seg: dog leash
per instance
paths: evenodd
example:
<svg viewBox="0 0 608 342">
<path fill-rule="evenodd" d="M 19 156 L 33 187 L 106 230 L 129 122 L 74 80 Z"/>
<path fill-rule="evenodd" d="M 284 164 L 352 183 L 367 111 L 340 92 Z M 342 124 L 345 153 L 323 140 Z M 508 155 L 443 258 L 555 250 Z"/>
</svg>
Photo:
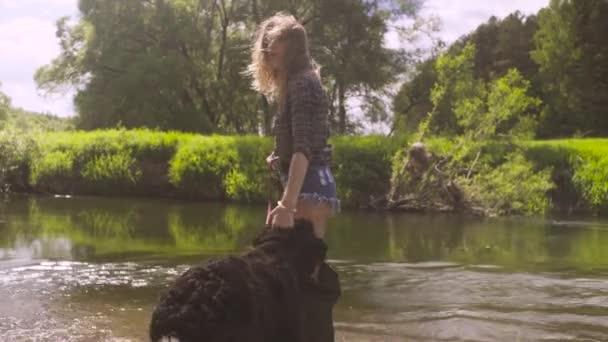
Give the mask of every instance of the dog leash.
<svg viewBox="0 0 608 342">
<path fill-rule="evenodd" d="M 277 159 L 273 160 L 269 163 L 267 163 L 268 168 L 267 181 L 267 208 L 266 225 L 270 225 L 271 221 L 270 214 L 273 208 L 273 191 L 274 185 L 276 185 L 275 181 L 273 179 L 273 175 L 276 171 L 277 170 L 273 169 L 273 164 L 274 164 L 276 160 Z"/>
</svg>

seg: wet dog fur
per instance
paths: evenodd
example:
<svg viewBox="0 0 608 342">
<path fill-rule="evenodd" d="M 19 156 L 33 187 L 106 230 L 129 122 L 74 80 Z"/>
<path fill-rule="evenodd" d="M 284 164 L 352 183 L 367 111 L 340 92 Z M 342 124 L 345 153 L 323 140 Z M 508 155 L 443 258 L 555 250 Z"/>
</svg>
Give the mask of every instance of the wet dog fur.
<svg viewBox="0 0 608 342">
<path fill-rule="evenodd" d="M 255 239 L 253 248 L 240 255 L 214 259 L 193 267 L 178 277 L 162 296 L 152 315 L 149 332 L 151 341 L 214 342 L 329 342 L 334 340 L 332 309 L 340 294 L 339 281 L 336 273 L 324 262 L 327 248 L 324 242 L 313 235 L 312 225 L 308 221 L 297 220 L 294 229 L 266 229 Z"/>
</svg>

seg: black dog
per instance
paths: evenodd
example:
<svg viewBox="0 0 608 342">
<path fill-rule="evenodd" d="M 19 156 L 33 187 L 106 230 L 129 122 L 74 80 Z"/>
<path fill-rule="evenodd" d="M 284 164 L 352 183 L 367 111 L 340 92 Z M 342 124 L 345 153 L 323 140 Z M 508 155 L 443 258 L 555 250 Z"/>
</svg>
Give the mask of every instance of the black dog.
<svg viewBox="0 0 608 342">
<path fill-rule="evenodd" d="M 150 337 L 152 341 L 209 342 L 334 342 L 332 310 L 340 294 L 338 275 L 324 262 L 327 247 L 323 241 L 313 236 L 311 223 L 299 219 L 292 230 L 266 228 L 255 240 L 253 249 L 239 256 L 234 256 L 213 260 L 191 268 L 179 277 L 161 299 L 153 313 L 150 326 Z"/>
</svg>

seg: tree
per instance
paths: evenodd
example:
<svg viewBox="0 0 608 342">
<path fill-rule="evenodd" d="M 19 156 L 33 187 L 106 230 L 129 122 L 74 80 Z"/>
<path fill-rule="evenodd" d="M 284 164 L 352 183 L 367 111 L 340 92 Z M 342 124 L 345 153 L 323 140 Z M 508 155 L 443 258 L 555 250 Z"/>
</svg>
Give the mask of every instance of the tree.
<svg viewBox="0 0 608 342">
<path fill-rule="evenodd" d="M 608 106 L 608 48 L 608 3 L 603 0 L 575 1 L 563 0 L 552 0 L 549 6 L 539 12 L 539 29 L 535 36 L 537 47 L 532 53 L 532 57 L 540 65 L 540 76 L 543 82 L 543 89 L 546 105 L 541 116 L 541 136 L 564 136 L 578 133 L 586 135 L 605 136 L 608 132 L 608 117 L 604 114 Z"/>
<path fill-rule="evenodd" d="M 326 78 L 332 105 L 331 114 L 335 128 L 340 133 L 345 133 L 348 129 L 349 124 L 347 116 L 346 101 L 349 96 L 359 96 L 365 100 L 367 112 L 373 119 L 381 120 L 386 118 L 386 113 L 379 113 L 377 104 L 386 86 L 397 80 L 397 76 L 403 72 L 408 64 L 408 54 L 405 50 L 386 47 L 385 36 L 390 26 L 399 31 L 404 31 L 408 27 L 401 23 L 407 18 L 415 16 L 421 5 L 421 1 L 413 0 L 378 0 L 374 1 L 364 0 L 336 0 L 334 1 L 318 1 L 313 19 L 310 23 L 310 32 L 314 54 L 323 67 L 323 74 Z"/>
<path fill-rule="evenodd" d="M 392 131 L 398 130 L 402 132 L 413 133 L 426 116 L 432 109 L 432 105 L 430 101 L 430 94 L 437 77 L 435 71 L 435 59 L 428 59 L 417 65 L 413 77 L 408 81 L 404 83 L 393 100 L 393 108 L 396 114 L 394 119 Z"/>
<path fill-rule="evenodd" d="M 534 96 L 540 96 L 541 92 L 538 77 L 538 67 L 528 54 L 535 47 L 534 34 L 537 28 L 536 17 L 532 16 L 525 17 L 518 11 L 500 20 L 495 17 L 490 18 L 487 22 L 482 24 L 473 32 L 462 37 L 448 48 L 448 52 L 457 54 L 470 42 L 476 46 L 476 52 L 472 60 L 473 76 L 486 82 L 492 81 L 505 75 L 510 69 L 515 68 L 521 73 L 524 78 L 530 80 L 530 93 Z M 447 95 L 442 98 L 442 102 L 434 106 L 431 102 L 430 95 L 433 85 L 438 80 L 434 65 L 439 57 L 433 54 L 430 58 L 420 63 L 411 79 L 404 83 L 399 92 L 393 101 L 396 122 L 394 124 L 397 130 L 412 132 L 424 118 L 431 108 L 435 107 L 434 120 L 430 123 L 430 128 L 435 134 L 452 135 L 462 133 L 452 109 Z"/>
<path fill-rule="evenodd" d="M 441 208 L 466 209 L 478 212 L 474 207 L 481 207 L 484 213 L 507 213 L 511 212 L 536 213 L 542 212 L 547 208 L 546 193 L 552 186 L 548 169 L 537 173 L 533 164 L 526 160 L 515 141 L 533 138 L 536 120 L 533 114 L 542 101 L 530 95 L 531 84 L 515 68 L 509 69 L 503 77 L 488 81 L 475 75 L 476 47 L 469 43 L 459 51 L 445 53 L 438 57 L 435 66 L 436 81 L 429 96 L 433 107 L 419 127 L 412 146 L 407 153 L 400 153 L 395 157 L 391 190 L 388 197 L 389 207 L 430 208 Z M 441 156 L 427 153 L 423 142 L 432 130 L 431 124 L 442 107 L 449 108 L 461 133 L 455 135 Z M 503 156 L 504 162 L 494 154 L 482 155 L 488 142 L 500 141 L 515 151 Z M 514 191 L 513 182 L 519 182 L 520 186 Z"/>
<path fill-rule="evenodd" d="M 468 44 L 458 53 L 446 53 L 439 57 L 435 64 L 435 71 L 437 80 L 432 89 L 430 97 L 433 108 L 425 122 L 420 126 L 418 139 L 422 139 L 436 118 L 438 108 L 448 107 L 455 118 L 458 128 L 462 133 L 458 136 L 462 140 L 460 146 L 473 146 L 483 141 L 510 138 L 530 138 L 534 136 L 536 119 L 534 115 L 534 110 L 540 106 L 541 101 L 529 94 L 531 83 L 525 79 L 517 69 L 509 69 L 505 75 L 491 82 L 486 82 L 481 78 L 476 78 L 474 73 L 476 50 L 475 45 Z"/>
<path fill-rule="evenodd" d="M 255 107 L 255 95 L 241 78 L 240 73 L 245 67 L 248 54 L 241 47 L 246 46 L 249 38 L 244 29 L 237 26 L 240 14 L 246 5 L 245 1 L 158 1 L 80 0 L 79 7 L 82 17 L 78 24 L 69 27 L 65 18 L 59 20 L 57 33 L 62 49 L 61 54 L 50 65 L 40 68 L 35 76 L 40 88 L 52 91 L 61 86 L 70 85 L 78 89 L 75 101 L 79 114 L 79 127 L 87 129 L 113 126 L 120 123 L 127 127 L 155 127 L 207 133 L 216 132 L 255 132 L 258 123 Z"/>
<path fill-rule="evenodd" d="M 401 54 L 384 46 L 384 37 L 389 25 L 416 13 L 420 6 L 420 0 L 338 0 L 329 2 L 318 0 L 294 1 L 264 0 L 79 0 L 80 21 L 73 25 L 64 17 L 57 22 L 57 33 L 62 51 L 50 64 L 42 67 L 36 72 L 36 81 L 41 89 L 53 92 L 67 86 L 78 89 L 75 104 L 79 113 L 78 126 L 87 129 L 113 126 L 119 123 L 126 127 L 155 127 L 207 133 L 236 133 L 269 132 L 272 115 L 269 104 L 249 88 L 250 80 L 241 76 L 249 60 L 248 48 L 254 27 L 264 19 L 280 10 L 287 10 L 301 20 L 308 28 L 312 43 L 313 55 L 323 66 L 323 75 L 333 100 L 332 113 L 337 113 L 338 131 L 345 132 L 348 120 L 345 105 L 347 97 L 379 91 L 391 82 L 402 67 Z"/>
<path fill-rule="evenodd" d="M 9 97 L 9 96 L 0 91 L 0 122 L 5 121 L 8 117 L 9 111 L 11 107 L 11 101 Z M 0 85 L 1 87 L 1 82 Z"/>
</svg>

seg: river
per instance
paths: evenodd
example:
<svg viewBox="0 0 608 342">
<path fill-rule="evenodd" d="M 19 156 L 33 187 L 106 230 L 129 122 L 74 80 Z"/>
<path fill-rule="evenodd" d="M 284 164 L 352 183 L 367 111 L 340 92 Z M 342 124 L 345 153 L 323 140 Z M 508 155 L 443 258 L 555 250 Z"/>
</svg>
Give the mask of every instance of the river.
<svg viewBox="0 0 608 342">
<path fill-rule="evenodd" d="M 335 311 L 338 341 L 608 341 L 608 222 L 592 218 L 558 220 L 537 218 L 483 219 L 451 215 L 385 214 L 366 212 L 345 212 L 331 221 L 328 239 L 330 262 L 340 273 L 344 293 Z M 261 228 L 265 213 L 264 207 L 213 204 L 150 199 L 127 199 L 84 197 L 65 198 L 17 196 L 0 205 L 0 341 L 146 341 L 149 317 L 158 295 L 172 279 L 193 264 L 211 257 L 243 250 Z"/>
</svg>

